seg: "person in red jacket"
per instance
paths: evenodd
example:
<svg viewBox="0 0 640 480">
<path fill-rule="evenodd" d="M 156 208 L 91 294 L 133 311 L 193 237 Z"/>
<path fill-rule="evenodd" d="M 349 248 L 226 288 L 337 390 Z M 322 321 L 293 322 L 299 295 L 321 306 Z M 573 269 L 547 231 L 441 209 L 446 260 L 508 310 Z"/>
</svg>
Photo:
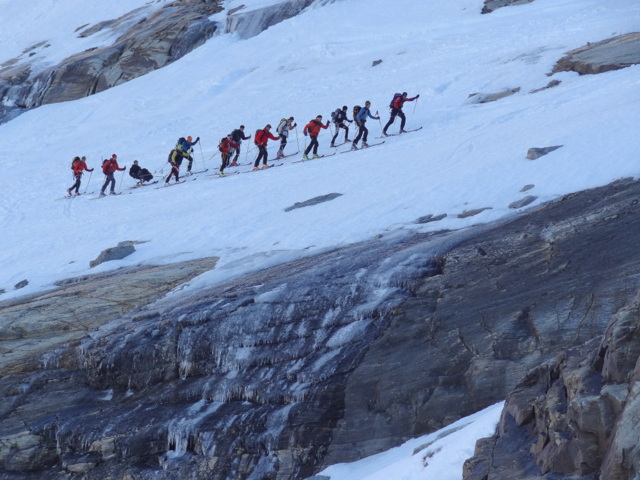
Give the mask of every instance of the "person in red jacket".
<svg viewBox="0 0 640 480">
<path fill-rule="evenodd" d="M 80 195 L 79 191 L 83 169 L 84 170 L 91 172 L 93 172 L 93 169 L 89 169 L 86 164 L 86 157 L 84 156 L 80 158 L 76 156 L 73 160 L 72 165 L 72 169 L 75 181 L 74 185 L 67 190 L 68 196 L 72 196 L 72 192 L 75 188 L 75 195 Z"/>
<path fill-rule="evenodd" d="M 267 143 L 269 139 L 276 140 L 280 139 L 280 136 L 277 137 L 270 133 L 271 125 L 267 124 L 262 130 L 257 131 L 255 135 L 254 142 L 258 148 L 259 152 L 254 164 L 253 170 L 259 170 L 259 164 L 261 159 L 263 162 L 262 168 L 270 168 L 267 164 L 267 159 L 268 155 L 267 150 Z"/>
<path fill-rule="evenodd" d="M 303 157 L 304 161 L 309 159 L 308 155 L 313 147 L 313 158 L 319 158 L 317 152 L 319 144 L 317 138 L 320 132 L 320 129 L 327 129 L 329 125 L 329 121 L 325 124 L 322 123 L 322 115 L 318 115 L 315 119 L 311 120 L 303 129 L 303 133 L 305 136 L 310 135 L 311 141 L 305 150 Z"/>
<path fill-rule="evenodd" d="M 224 169 L 229 165 L 229 159 L 234 152 L 239 148 L 239 144 L 233 141 L 232 134 L 228 134 L 220 143 L 219 149 L 221 153 L 221 158 L 222 162 L 219 171 L 220 176 L 224 176 Z"/>
<path fill-rule="evenodd" d="M 394 123 L 396 116 L 399 116 L 401 119 L 400 133 L 405 133 L 404 126 L 405 126 L 406 118 L 402 110 L 403 104 L 408 101 L 413 101 L 419 98 L 419 94 L 411 98 L 407 98 L 407 92 L 403 92 L 402 95 L 396 97 L 392 103 L 391 110 L 391 115 L 389 120 L 383 129 L 382 135 L 386 137 L 388 127 Z"/>
<path fill-rule="evenodd" d="M 105 191 L 108 185 L 111 183 L 110 194 L 115 194 L 115 182 L 114 173 L 117 171 L 125 171 L 127 166 L 120 168 L 117 162 L 117 155 L 113 154 L 111 158 L 103 163 L 102 169 L 106 177 L 105 183 L 101 189 L 100 197 L 105 196 Z"/>
</svg>

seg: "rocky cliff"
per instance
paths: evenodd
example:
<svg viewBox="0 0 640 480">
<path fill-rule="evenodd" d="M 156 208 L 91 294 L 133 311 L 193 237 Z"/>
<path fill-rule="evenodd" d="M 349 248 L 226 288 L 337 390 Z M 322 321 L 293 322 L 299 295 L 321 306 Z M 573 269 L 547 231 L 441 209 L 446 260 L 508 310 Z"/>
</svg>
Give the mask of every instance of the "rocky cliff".
<svg viewBox="0 0 640 480">
<path fill-rule="evenodd" d="M 544 375 L 528 373 L 541 365 L 552 365 L 568 348 L 588 348 L 603 335 L 612 316 L 621 316 L 640 290 L 638 235 L 640 229 L 639 182 L 629 180 L 569 196 L 497 224 L 429 235 L 396 234 L 261 271 L 190 293 L 139 299 L 120 312 L 76 311 L 69 324 L 95 323 L 84 335 L 37 352 L 38 362 L 4 369 L 0 383 L 1 478 L 68 478 L 69 473 L 89 478 L 208 478 L 297 479 L 312 475 L 329 462 L 353 459 L 385 449 L 409 437 L 428 432 L 501 399 Z M 70 303 L 69 284 L 46 294 L 46 303 Z M 38 311 L 15 301 L 0 305 L 2 316 L 8 309 L 34 315 Z M 83 299 L 93 299 L 91 276 L 81 280 Z M 553 434 L 546 428 L 538 440 L 541 452 Z M 624 377 L 631 361 L 608 370 Z M 624 450 L 626 463 L 634 463 L 634 452 Z M 558 463 L 548 460 L 549 471 L 558 471 Z M 602 458 L 613 454 L 600 445 Z"/>
</svg>

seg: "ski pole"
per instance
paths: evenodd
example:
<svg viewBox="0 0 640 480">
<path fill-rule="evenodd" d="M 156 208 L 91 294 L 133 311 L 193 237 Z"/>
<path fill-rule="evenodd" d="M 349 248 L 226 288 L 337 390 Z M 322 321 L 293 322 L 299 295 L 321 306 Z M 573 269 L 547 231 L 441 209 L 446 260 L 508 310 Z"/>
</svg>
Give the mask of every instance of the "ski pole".
<svg viewBox="0 0 640 480">
<path fill-rule="evenodd" d="M 414 105 L 414 110 L 413 108 L 411 119 L 411 124 L 413 121 L 413 119 L 419 98 L 417 98 Z"/>
<path fill-rule="evenodd" d="M 201 143 L 201 141 L 199 141 L 198 144 L 200 148 L 201 153 L 201 157 L 203 165 L 203 169 L 204 167 L 206 170 L 206 165 L 204 159 L 203 151 Z"/>
<path fill-rule="evenodd" d="M 297 147 L 298 151 L 300 151 L 300 147 L 298 134 L 297 125 L 295 131 L 296 135 Z"/>
<path fill-rule="evenodd" d="M 383 130 L 383 128 L 381 122 L 380 116 L 378 112 L 379 111 L 376 111 L 376 115 L 378 118 L 379 123 L 381 130 L 382 132 Z"/>
<path fill-rule="evenodd" d="M 86 194 L 89 187 L 92 176 L 92 173 L 94 172 L 90 172 L 90 175 L 88 180 L 86 186 L 84 193 L 85 194 Z"/>
<path fill-rule="evenodd" d="M 125 168 L 122 172 L 121 177 L 121 188 L 122 186 L 123 181 L 125 170 L 126 172 L 126 166 Z M 119 193 L 120 193 L 123 191 L 121 190 Z"/>
</svg>

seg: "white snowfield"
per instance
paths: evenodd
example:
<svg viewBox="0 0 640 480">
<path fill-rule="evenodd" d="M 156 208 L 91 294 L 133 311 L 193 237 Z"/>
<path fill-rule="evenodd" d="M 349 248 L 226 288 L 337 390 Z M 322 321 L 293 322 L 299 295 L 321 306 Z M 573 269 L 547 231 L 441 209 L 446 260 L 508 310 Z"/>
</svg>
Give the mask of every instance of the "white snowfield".
<svg viewBox="0 0 640 480">
<path fill-rule="evenodd" d="M 640 3 L 635 0 L 542 0 L 481 15 L 483 0 L 429 1 L 401 0 L 344 0 L 317 6 L 244 42 L 232 35 L 220 35 L 172 65 L 105 92 L 77 101 L 40 107 L 0 126 L 2 176 L 0 182 L 0 274 L 0 301 L 47 289 L 57 280 L 131 265 L 168 263 L 209 256 L 221 257 L 217 269 L 193 280 L 188 288 L 210 285 L 233 276 L 382 234 L 464 228 L 518 213 L 508 205 L 528 194 L 539 197 L 531 207 L 571 192 L 639 174 L 640 66 L 588 77 L 570 73 L 547 75 L 567 50 L 639 29 Z M 292 132 L 285 153 L 301 152 L 278 168 L 219 179 L 203 175 L 176 187 L 126 190 L 135 183 L 127 174 L 117 173 L 117 190 L 127 194 L 93 201 L 102 186 L 101 160 L 117 152 L 120 164 L 130 167 L 135 159 L 154 173 L 168 174 L 166 158 L 180 136 L 202 137 L 195 149 L 196 170 L 219 168 L 218 140 L 243 123 L 248 133 L 293 115 L 299 128 Z M 166 1 L 0 0 L 0 64 L 45 41 L 31 60 L 42 68 L 74 52 L 113 41 L 106 35 L 77 40 L 77 27 L 107 20 L 140 7 L 159 9 Z M 407 128 L 424 127 L 418 132 L 388 138 L 383 146 L 293 165 L 306 145 L 301 128 L 319 113 L 327 120 L 335 108 L 371 101 L 382 122 L 368 119 L 369 143 L 374 143 L 389 115 L 388 105 L 395 91 L 421 97 L 405 106 Z M 89 262 L 103 250 L 125 240 L 146 241 L 128 258 L 89 269 Z M 81 190 L 94 193 L 60 201 L 72 183 L 70 164 L 75 155 L 86 155 L 93 174 L 84 176 Z M 469 94 L 489 94 L 520 87 L 519 93 L 493 103 L 475 104 Z M 292 204 L 330 193 L 342 193 L 337 199 L 316 206 L 284 212 Z M 529 147 L 563 146 L 534 162 L 525 158 Z M 242 163 L 253 161 L 256 153 L 251 140 L 242 143 Z M 428 214 L 448 216 L 439 222 L 417 225 L 415 219 Z M 395 479 L 431 478 L 428 466 Z M 322 131 L 319 154 L 331 153 L 329 131 Z M 458 218 L 459 212 L 491 207 L 475 217 Z M 379 478 L 375 474 L 356 476 L 334 475 L 331 480 Z M 456 470 L 432 478 L 461 478 L 461 459 Z M 560 86 L 531 94 L 553 79 L 561 81 Z M 270 158 L 274 158 L 279 142 L 269 141 Z M 28 285 L 18 291 L 13 286 L 26 278 Z M 521 189 L 529 183 L 536 186 L 524 194 Z M 399 118 L 388 132 L 398 132 Z"/>
</svg>

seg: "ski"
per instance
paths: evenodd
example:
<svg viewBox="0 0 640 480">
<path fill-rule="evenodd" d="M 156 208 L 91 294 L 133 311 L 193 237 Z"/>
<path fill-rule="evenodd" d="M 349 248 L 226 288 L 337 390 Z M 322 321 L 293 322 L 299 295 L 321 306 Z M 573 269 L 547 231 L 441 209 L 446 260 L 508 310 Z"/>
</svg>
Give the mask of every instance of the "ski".
<svg viewBox="0 0 640 480">
<path fill-rule="evenodd" d="M 80 194 L 72 195 L 66 195 L 63 197 L 55 199 L 56 201 L 60 200 L 71 199 L 85 195 L 90 195 L 96 192 L 91 191 L 93 192 L 85 192 Z"/>
<path fill-rule="evenodd" d="M 155 184 L 159 182 L 158 180 L 152 182 L 143 184 L 139 184 L 131 187 L 127 187 L 127 189 L 131 190 L 147 186 Z"/>
<path fill-rule="evenodd" d="M 237 172 L 240 173 L 250 173 L 258 171 L 268 170 L 271 168 L 278 167 L 284 165 L 284 163 L 280 163 L 278 164 L 273 164 L 271 165 L 267 168 L 261 168 L 258 170 L 250 170 L 242 172 Z"/>
<path fill-rule="evenodd" d="M 277 157 L 273 159 L 267 161 L 276 161 L 284 159 L 299 154 L 299 151 L 294 152 L 296 153 L 290 153 L 292 154 L 285 155 L 281 157 Z"/>
<path fill-rule="evenodd" d="M 242 173 L 243 172 L 235 171 L 233 172 L 225 173 L 222 175 L 221 175 L 218 173 L 210 175 L 207 176 L 209 177 L 218 178 L 222 178 L 231 176 Z"/>
<path fill-rule="evenodd" d="M 337 148 L 348 143 L 351 143 L 351 141 L 347 141 L 349 142 L 343 142 L 338 144 L 332 145 L 329 146 L 332 148 Z"/>
<path fill-rule="evenodd" d="M 312 157 L 308 159 L 303 159 L 292 162 L 293 163 L 301 163 L 313 160 L 325 158 L 333 156 L 337 154 L 337 152 L 335 152 L 330 154 L 324 155 L 322 155 L 316 158 Z"/>
<path fill-rule="evenodd" d="M 360 147 L 355 150 L 351 149 L 344 151 L 340 152 L 338 152 L 342 154 L 357 151 L 365 150 L 372 147 L 381 145 L 385 143 L 385 141 L 381 141 L 383 142 L 373 143 L 375 144 L 370 144 L 366 147 Z"/>
<path fill-rule="evenodd" d="M 388 134 L 377 137 L 374 137 L 378 139 L 380 138 L 384 138 L 394 136 L 398 136 L 403 134 L 404 133 L 410 133 L 418 131 L 422 129 L 424 127 L 422 126 L 419 127 L 414 129 L 406 130 L 404 132 L 400 132 L 393 134 Z"/>
<path fill-rule="evenodd" d="M 200 171 L 191 172 L 189 175 L 185 175 L 185 177 L 189 177 L 195 175 L 209 171 L 208 170 L 208 168 Z"/>
<path fill-rule="evenodd" d="M 92 198 L 89 200 L 93 200 L 105 198 L 113 196 L 119 196 L 125 194 L 131 194 L 131 192 L 120 192 L 116 193 L 112 193 L 107 195 L 100 195 L 97 197 Z"/>
<path fill-rule="evenodd" d="M 166 183 L 162 186 L 158 187 L 155 187 L 155 189 L 160 189 L 173 186 L 187 182 L 185 181 L 187 180 L 183 180 L 173 183 L 169 183 L 171 184 Z"/>
</svg>

